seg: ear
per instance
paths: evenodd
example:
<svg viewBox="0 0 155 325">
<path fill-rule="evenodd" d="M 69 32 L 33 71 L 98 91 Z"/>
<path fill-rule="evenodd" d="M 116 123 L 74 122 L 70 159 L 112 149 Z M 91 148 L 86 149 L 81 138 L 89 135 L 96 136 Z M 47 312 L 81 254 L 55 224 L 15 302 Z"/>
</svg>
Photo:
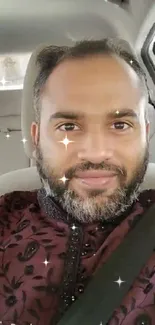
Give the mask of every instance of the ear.
<svg viewBox="0 0 155 325">
<path fill-rule="evenodd" d="M 36 122 L 32 122 L 31 127 L 31 136 L 33 144 L 36 148 L 37 145 L 39 140 L 39 127 L 37 123 Z"/>
</svg>

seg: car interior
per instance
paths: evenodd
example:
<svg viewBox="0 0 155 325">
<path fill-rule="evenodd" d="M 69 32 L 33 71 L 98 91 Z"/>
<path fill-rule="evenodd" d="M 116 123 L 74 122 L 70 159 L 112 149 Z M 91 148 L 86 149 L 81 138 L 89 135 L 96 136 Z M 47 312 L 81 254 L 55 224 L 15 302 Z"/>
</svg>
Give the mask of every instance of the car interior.
<svg viewBox="0 0 155 325">
<path fill-rule="evenodd" d="M 148 103 L 151 128 L 150 135 L 150 160 L 142 189 L 155 189 L 155 0 L 56 0 L 29 0 L 25 1 L 17 0 L 0 0 L 0 117 L 0 195 L 14 191 L 30 191 L 41 187 L 41 183 L 36 168 L 33 153 L 34 150 L 29 129 L 34 118 L 33 103 L 33 85 L 37 72 L 35 61 L 38 52 L 47 45 L 64 45 L 71 46 L 77 41 L 84 39 L 101 39 L 105 37 L 120 38 L 120 42 L 124 40 L 133 48 L 146 74 L 150 95 L 150 102 Z"/>
</svg>

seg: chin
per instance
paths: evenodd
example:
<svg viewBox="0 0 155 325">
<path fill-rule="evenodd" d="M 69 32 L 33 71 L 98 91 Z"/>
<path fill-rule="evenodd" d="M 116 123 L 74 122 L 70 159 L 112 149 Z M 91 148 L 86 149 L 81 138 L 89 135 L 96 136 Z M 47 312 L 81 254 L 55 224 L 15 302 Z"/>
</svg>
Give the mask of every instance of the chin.
<svg viewBox="0 0 155 325">
<path fill-rule="evenodd" d="M 74 197 L 75 198 L 79 199 L 83 201 L 87 199 L 91 199 L 97 203 L 100 202 L 102 203 L 107 201 L 109 196 L 110 196 L 114 194 L 116 189 L 103 189 L 105 190 L 92 189 L 84 190 L 79 188 L 77 189 L 76 187 L 72 186 L 71 185 L 68 189 L 72 194 Z"/>
</svg>

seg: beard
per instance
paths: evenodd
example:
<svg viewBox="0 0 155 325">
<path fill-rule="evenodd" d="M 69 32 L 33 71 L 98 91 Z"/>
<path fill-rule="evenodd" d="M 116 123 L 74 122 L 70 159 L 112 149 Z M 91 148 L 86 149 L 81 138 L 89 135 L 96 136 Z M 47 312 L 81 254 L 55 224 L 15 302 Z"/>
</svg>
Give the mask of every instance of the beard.
<svg viewBox="0 0 155 325">
<path fill-rule="evenodd" d="M 75 219 L 83 223 L 89 223 L 114 219 L 124 213 L 127 209 L 131 207 L 138 198 L 140 191 L 140 186 L 143 182 L 149 160 L 149 149 L 147 145 L 142 161 L 138 163 L 133 173 L 132 179 L 127 183 L 127 172 L 125 168 L 119 168 L 113 165 L 109 165 L 103 162 L 103 163 L 96 165 L 89 162 L 83 164 L 83 165 L 72 168 L 65 173 L 65 177 L 69 180 L 64 184 L 61 182 L 55 172 L 44 158 L 39 143 L 36 149 L 36 166 L 43 186 L 47 195 L 53 198 L 61 208 Z M 69 183 L 77 171 L 85 171 L 87 170 L 103 170 L 116 172 L 118 176 L 120 186 L 110 195 L 105 198 L 103 190 L 89 190 L 88 193 L 87 198 L 82 198 L 73 190 L 69 188 Z"/>
</svg>

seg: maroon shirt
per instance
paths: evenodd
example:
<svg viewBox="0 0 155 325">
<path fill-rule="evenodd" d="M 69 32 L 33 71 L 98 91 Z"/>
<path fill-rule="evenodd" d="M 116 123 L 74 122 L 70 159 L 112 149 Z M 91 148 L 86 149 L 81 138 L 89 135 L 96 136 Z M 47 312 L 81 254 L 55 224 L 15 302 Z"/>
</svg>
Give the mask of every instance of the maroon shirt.
<svg viewBox="0 0 155 325">
<path fill-rule="evenodd" d="M 91 278 L 99 267 L 105 263 L 112 253 L 118 246 L 141 218 L 148 207 L 155 203 L 155 191 L 151 189 L 140 194 L 139 199 L 121 217 L 105 222 L 97 222 L 93 224 L 80 224 L 69 216 L 49 197 L 46 196 L 44 188 L 38 191 L 28 192 L 15 192 L 5 195 L 0 198 L 0 320 L 0 324 L 7 325 L 15 324 L 18 325 L 56 325 L 64 313 L 68 308 L 84 291 Z M 146 266 L 141 270 L 141 274 L 137 275 L 132 287 L 122 302 L 121 306 L 115 310 L 108 325 L 151 325 L 155 324 L 155 252 L 153 252 Z M 116 290 L 118 290 L 118 284 L 116 284 Z"/>
</svg>

